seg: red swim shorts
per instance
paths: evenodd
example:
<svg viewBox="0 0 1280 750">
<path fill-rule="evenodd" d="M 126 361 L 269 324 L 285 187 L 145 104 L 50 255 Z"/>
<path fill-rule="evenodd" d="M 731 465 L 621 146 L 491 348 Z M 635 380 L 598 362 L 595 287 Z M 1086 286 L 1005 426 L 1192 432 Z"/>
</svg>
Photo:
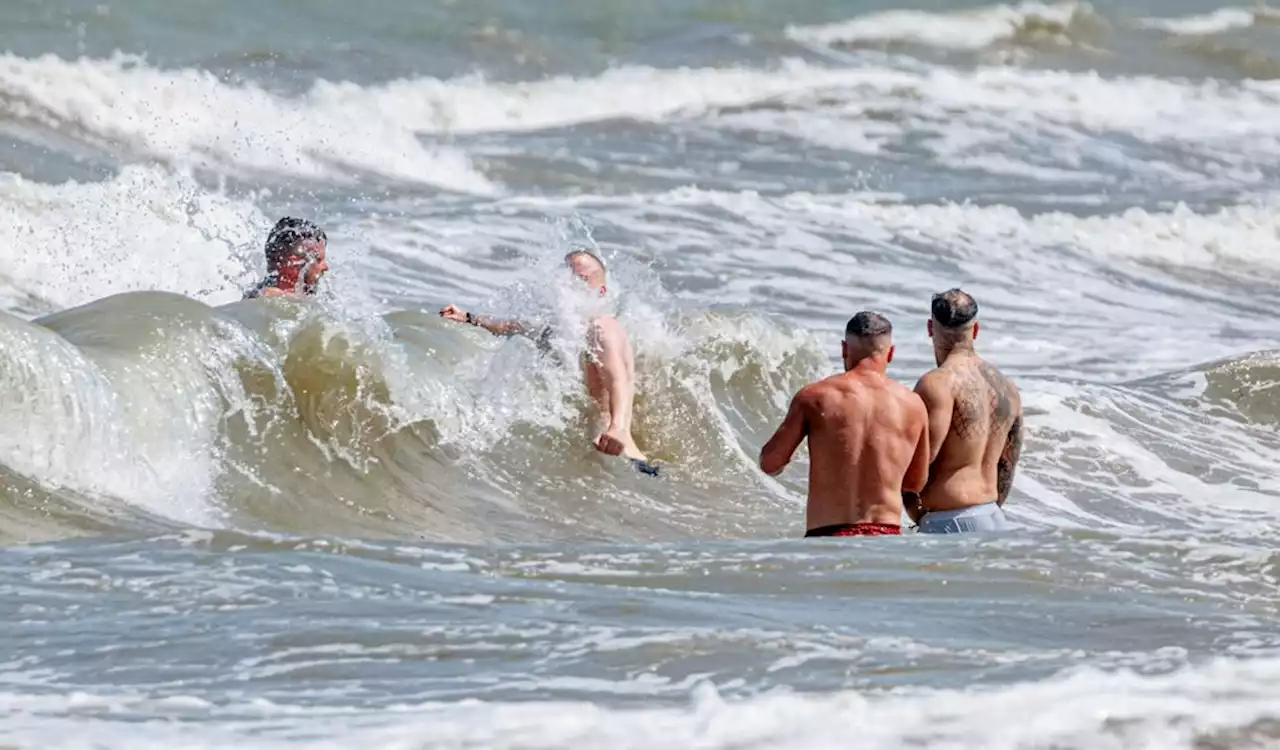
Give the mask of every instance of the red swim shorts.
<svg viewBox="0 0 1280 750">
<path fill-rule="evenodd" d="M 806 532 L 805 537 L 836 537 L 861 536 L 899 535 L 901 531 L 900 525 L 894 524 L 864 523 L 857 523 L 853 524 L 839 524 L 811 529 Z"/>
</svg>

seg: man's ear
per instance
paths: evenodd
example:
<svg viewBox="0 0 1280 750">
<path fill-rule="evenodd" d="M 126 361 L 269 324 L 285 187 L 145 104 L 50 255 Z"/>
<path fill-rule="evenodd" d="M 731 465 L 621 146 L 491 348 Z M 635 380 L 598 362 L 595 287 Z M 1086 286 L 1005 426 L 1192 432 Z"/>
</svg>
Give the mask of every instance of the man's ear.
<svg viewBox="0 0 1280 750">
<path fill-rule="evenodd" d="M 976 320 L 973 325 L 973 333 L 972 333 L 974 340 L 978 337 L 980 325 Z"/>
<path fill-rule="evenodd" d="M 934 332 L 934 327 L 932 319 L 927 321 L 927 328 L 928 336 L 932 339 Z"/>
<path fill-rule="evenodd" d="M 891 345 L 889 349 L 887 354 L 886 363 L 892 363 L 895 353 L 896 349 L 896 345 Z"/>
</svg>

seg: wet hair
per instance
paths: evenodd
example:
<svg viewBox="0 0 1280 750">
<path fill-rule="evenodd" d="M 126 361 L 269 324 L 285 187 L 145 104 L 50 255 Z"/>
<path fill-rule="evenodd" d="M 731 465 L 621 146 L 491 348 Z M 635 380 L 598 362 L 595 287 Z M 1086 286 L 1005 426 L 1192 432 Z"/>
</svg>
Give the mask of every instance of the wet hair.
<svg viewBox="0 0 1280 750">
<path fill-rule="evenodd" d="M 595 253 L 583 248 L 575 248 L 565 255 L 564 260 L 566 264 L 569 264 L 575 259 L 579 257 L 588 257 L 599 267 L 602 277 L 607 275 L 606 267 L 602 259 Z"/>
<path fill-rule="evenodd" d="M 307 240 L 328 241 L 325 232 L 314 222 L 304 219 L 292 217 L 284 217 L 277 222 L 268 235 L 265 248 L 266 259 L 271 268 L 283 262 L 299 243 Z"/>
<path fill-rule="evenodd" d="M 977 317 L 979 312 L 978 305 L 971 295 L 957 288 L 933 295 L 931 309 L 932 319 L 945 329 L 959 329 L 974 321 Z"/>
<path fill-rule="evenodd" d="M 866 340 L 877 339 L 892 334 L 892 324 L 887 318 L 880 314 L 869 311 L 862 311 L 853 316 L 847 323 L 845 332 L 846 338 L 854 338 Z"/>
</svg>

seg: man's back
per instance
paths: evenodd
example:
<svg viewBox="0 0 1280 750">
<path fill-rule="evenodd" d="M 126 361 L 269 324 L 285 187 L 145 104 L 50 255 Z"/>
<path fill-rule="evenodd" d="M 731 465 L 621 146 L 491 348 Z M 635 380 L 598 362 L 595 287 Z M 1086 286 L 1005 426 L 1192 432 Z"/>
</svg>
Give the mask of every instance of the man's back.
<svg viewBox="0 0 1280 750">
<path fill-rule="evenodd" d="M 1012 435 L 1020 427 L 1021 403 L 1017 387 L 992 365 L 972 352 L 952 355 L 938 368 L 925 375 L 917 388 L 929 408 L 931 419 L 947 419 L 944 439 L 935 447 L 937 454 L 932 466 L 928 484 L 921 498 L 923 508 L 930 511 L 954 510 L 996 501 L 1002 506 L 1012 479 L 1012 464 L 1008 468 L 1007 481 L 1002 478 L 1002 458 L 1007 459 Z M 934 434 L 941 432 L 935 424 Z"/>
<path fill-rule="evenodd" d="M 808 529 L 856 523 L 897 524 L 901 522 L 903 483 L 919 452 L 918 473 L 922 485 L 927 462 L 927 447 L 920 448 L 926 429 L 926 414 L 922 400 L 907 388 L 878 373 L 847 372 L 815 383 L 800 392 L 807 407 L 808 441 L 810 455 L 809 499 L 806 517 Z"/>
</svg>

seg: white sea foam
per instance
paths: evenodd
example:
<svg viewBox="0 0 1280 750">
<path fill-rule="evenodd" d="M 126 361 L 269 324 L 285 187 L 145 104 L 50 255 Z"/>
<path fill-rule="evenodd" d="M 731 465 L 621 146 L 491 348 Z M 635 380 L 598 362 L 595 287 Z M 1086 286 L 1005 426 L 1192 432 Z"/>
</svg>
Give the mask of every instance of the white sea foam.
<svg viewBox="0 0 1280 750">
<path fill-rule="evenodd" d="M 4 286 L 43 301 L 44 312 L 81 304 L 112 294 L 140 290 L 162 290 L 191 296 L 215 305 L 235 299 L 257 265 L 256 259 L 270 222 L 251 202 L 229 198 L 201 187 L 189 175 L 133 165 L 109 181 L 50 185 L 33 182 L 11 174 L 0 174 L 0 210 L 9 218 L 0 224 L 0 279 Z"/>
<path fill-rule="evenodd" d="M 1145 18 L 1137 21 L 1141 27 L 1163 31 L 1173 35 L 1188 36 L 1202 36 L 1219 34 L 1238 29 L 1251 27 L 1260 20 L 1273 19 L 1280 19 L 1280 12 L 1265 6 L 1250 9 L 1233 7 L 1221 8 L 1210 13 L 1171 18 Z"/>
<path fill-rule="evenodd" d="M 532 82 L 502 83 L 476 76 L 447 80 L 419 77 L 366 86 L 320 81 L 298 98 L 279 96 L 247 84 L 230 84 L 199 70 L 161 70 L 127 58 L 67 61 L 54 57 L 30 59 L 0 55 L 0 96 L 9 115 L 45 123 L 93 142 L 124 143 L 140 151 L 177 162 L 341 180 L 355 170 L 483 194 L 499 189 L 472 168 L 461 151 L 424 146 L 419 137 L 559 127 L 618 118 L 659 121 L 694 120 L 707 124 L 784 133 L 868 154 L 915 137 L 945 160 L 998 173 L 1082 172 L 1081 160 L 1121 159 L 1124 168 L 1190 180 L 1257 180 L 1257 168 L 1280 160 L 1280 90 L 1265 84 L 1195 83 L 1154 78 L 1105 78 L 1096 74 L 986 67 L 965 71 L 936 67 L 893 68 L 878 64 L 832 68 L 788 59 L 773 67 L 678 68 L 618 67 L 589 78 L 554 77 Z M 1200 169 L 1154 161 L 1148 153 L 1128 157 L 1101 139 L 1113 133 L 1153 144 L 1173 143 L 1220 162 Z M 1047 154 L 1044 164 L 1019 155 L 1011 167 L 1001 150 L 1010 142 L 1021 143 L 1027 152 Z M 786 111 L 716 112 L 766 102 L 785 105 Z"/>
<path fill-rule="evenodd" d="M 866 239 L 891 241 L 895 236 L 914 241 L 927 241 L 969 259 L 1005 262 L 1015 259 L 1043 258 L 1049 249 L 1083 251 L 1102 259 L 1139 259 L 1206 269 L 1245 263 L 1268 272 L 1280 271 L 1280 207 L 1275 198 L 1259 198 L 1258 203 L 1230 206 L 1200 214 L 1183 205 L 1166 212 L 1131 209 L 1119 214 L 1083 216 L 1057 211 L 1026 214 L 1009 206 L 954 203 L 906 203 L 891 195 L 794 193 L 771 197 L 753 191 L 733 192 L 684 188 L 662 193 L 615 197 L 584 196 L 562 199 L 512 197 L 503 203 L 546 207 L 571 206 L 583 211 L 603 209 L 653 211 L 656 205 L 676 209 L 684 207 L 713 207 L 733 213 L 751 225 L 782 231 L 797 220 L 812 229 L 843 229 Z"/>
<path fill-rule="evenodd" d="M 932 12 L 910 9 L 876 12 L 845 21 L 816 26 L 794 26 L 787 29 L 788 36 L 798 41 L 828 45 L 839 44 L 902 42 L 955 50 L 978 50 L 1012 38 L 1029 24 L 1036 23 L 1053 27 L 1064 27 L 1078 14 L 1091 12 L 1090 4 L 1073 2 L 1044 3 L 1024 2 L 1016 5 L 1002 4 L 951 12 Z"/>
<path fill-rule="evenodd" d="M 147 66 L 140 58 L 117 56 L 110 59 L 69 61 L 50 55 L 32 59 L 0 54 L 0 112 L 78 134 L 92 143 L 126 147 L 146 155 L 184 163 L 239 171 L 272 173 L 344 181 L 354 172 L 370 172 L 384 177 L 473 193 L 491 193 L 496 188 L 473 168 L 465 154 L 453 148 L 424 145 L 403 115 L 379 109 L 379 102 L 364 100 L 365 107 L 350 107 L 319 89 L 314 95 L 298 99 L 279 96 L 253 85 L 226 83 L 204 69 L 161 70 Z"/>
<path fill-rule="evenodd" d="M 850 691 L 828 694 L 777 693 L 739 700 L 723 698 L 712 686 L 697 687 L 687 707 L 612 708 L 586 702 L 466 703 L 403 704 L 382 709 L 312 708 L 259 699 L 224 705 L 196 696 L 103 695 L 99 694 L 33 695 L 14 693 L 0 695 L 0 739 L 13 744 L 67 748 L 112 747 L 240 747 L 247 741 L 258 747 L 502 748 L 512 750 L 577 747 L 646 748 L 846 748 L 854 737 L 858 747 L 892 749 L 921 747 L 976 748 L 1137 748 L 1141 750 L 1189 750 L 1200 747 L 1269 747 L 1276 742 L 1274 688 L 1280 665 L 1274 658 L 1250 661 L 1221 660 L 1156 676 L 1082 669 L 1041 681 L 981 689 L 901 691 L 881 696 Z M 643 680 L 635 681 L 638 692 L 647 688 Z M 1001 707 L 994 720 L 991 706 Z"/>
</svg>

